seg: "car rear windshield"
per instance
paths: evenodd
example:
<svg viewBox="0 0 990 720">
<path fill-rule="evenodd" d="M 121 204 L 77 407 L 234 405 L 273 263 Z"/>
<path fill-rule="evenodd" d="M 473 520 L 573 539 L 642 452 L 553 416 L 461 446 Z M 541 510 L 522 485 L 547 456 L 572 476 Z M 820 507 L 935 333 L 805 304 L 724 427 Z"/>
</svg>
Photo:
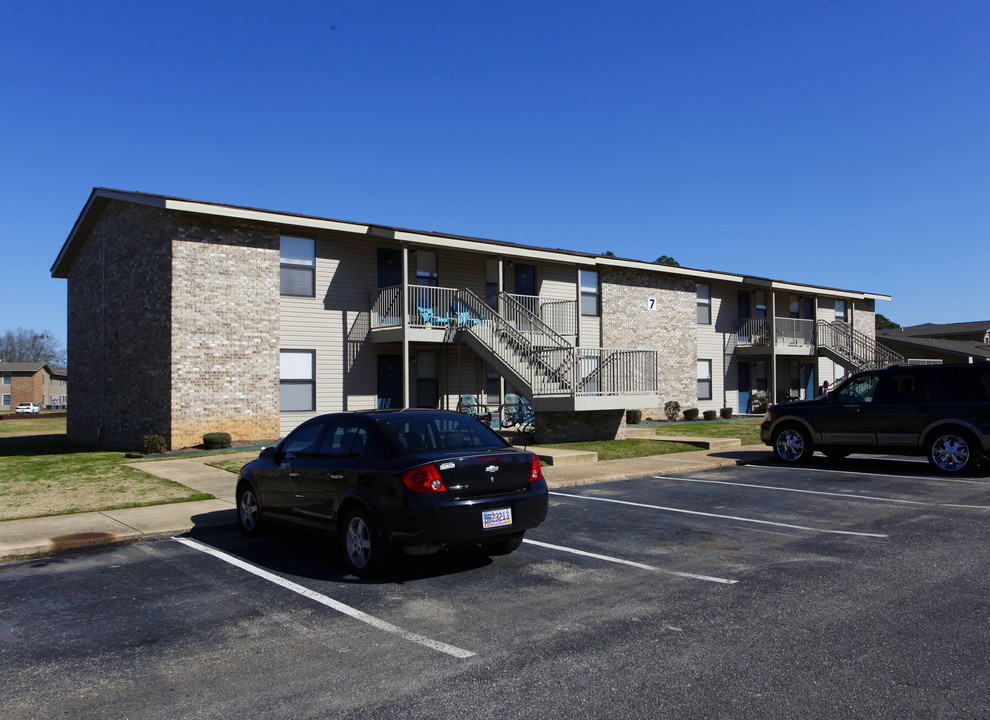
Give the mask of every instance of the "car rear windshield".
<svg viewBox="0 0 990 720">
<path fill-rule="evenodd" d="M 509 444 L 492 430 L 472 417 L 452 415 L 410 416 L 398 415 L 376 419 L 387 433 L 403 451 L 408 453 L 481 448 L 504 447 Z"/>
</svg>

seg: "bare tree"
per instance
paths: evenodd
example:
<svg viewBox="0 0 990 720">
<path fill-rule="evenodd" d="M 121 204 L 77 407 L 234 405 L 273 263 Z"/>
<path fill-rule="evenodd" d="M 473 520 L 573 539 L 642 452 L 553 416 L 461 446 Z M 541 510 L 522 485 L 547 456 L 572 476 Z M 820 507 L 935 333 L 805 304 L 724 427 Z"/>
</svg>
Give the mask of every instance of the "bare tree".
<svg viewBox="0 0 990 720">
<path fill-rule="evenodd" d="M 64 348 L 49 331 L 38 331 L 19 328 L 15 330 L 8 330 L 0 336 L 0 361 L 9 362 L 47 362 L 54 366 L 64 366 L 66 362 L 66 353 Z"/>
</svg>

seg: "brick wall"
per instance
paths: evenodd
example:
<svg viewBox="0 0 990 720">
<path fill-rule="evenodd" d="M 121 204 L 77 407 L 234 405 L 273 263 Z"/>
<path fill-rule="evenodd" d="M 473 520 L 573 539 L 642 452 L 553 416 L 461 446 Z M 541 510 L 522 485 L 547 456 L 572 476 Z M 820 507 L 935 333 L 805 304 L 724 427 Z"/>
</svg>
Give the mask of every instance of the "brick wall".
<svg viewBox="0 0 990 720">
<path fill-rule="evenodd" d="M 697 343 L 696 287 L 693 279 L 622 269 L 606 268 L 601 271 L 602 343 L 603 347 L 658 349 L 659 407 L 669 400 L 676 400 L 685 408 L 697 405 L 696 351 Z M 656 299 L 655 310 L 649 310 L 648 301 L 651 297 Z M 644 408 L 644 412 L 655 415 L 657 408 Z"/>
<path fill-rule="evenodd" d="M 12 373 L 10 389 L 11 397 L 11 408 L 23 402 L 32 402 L 42 407 L 43 383 L 44 371 L 40 370 L 32 374 L 17 372 Z"/>
<path fill-rule="evenodd" d="M 177 215 L 173 249 L 172 282 L 171 395 L 172 414 L 171 447 L 197 446 L 206 432 L 227 431 L 234 441 L 279 438 L 279 377 L 278 354 L 279 282 L 279 235 L 276 228 L 240 221 L 212 219 L 193 215 Z"/>
<path fill-rule="evenodd" d="M 169 436 L 169 362 L 171 337 L 170 314 L 170 219 L 163 209 L 113 201 L 106 206 L 87 237 L 68 273 L 68 364 L 73 374 L 73 403 L 68 413 L 67 432 L 69 440 L 129 448 L 139 448 L 141 437 L 149 432 Z"/>
</svg>

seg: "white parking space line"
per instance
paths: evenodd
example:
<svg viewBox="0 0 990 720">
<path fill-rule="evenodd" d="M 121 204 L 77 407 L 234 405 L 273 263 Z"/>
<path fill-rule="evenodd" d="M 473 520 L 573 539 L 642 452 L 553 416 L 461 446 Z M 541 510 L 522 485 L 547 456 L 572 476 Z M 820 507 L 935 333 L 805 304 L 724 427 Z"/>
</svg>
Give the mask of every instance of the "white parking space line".
<svg viewBox="0 0 990 720">
<path fill-rule="evenodd" d="M 749 488 L 833 497 L 845 499 L 892 503 L 899 504 L 908 504 L 932 507 L 945 507 L 990 510 L 990 506 L 964 505 L 941 503 L 930 503 L 913 500 L 880 497 L 864 495 L 840 493 L 746 483 L 688 478 L 681 478 L 665 476 L 653 476 L 653 479 L 690 483 L 714 484 L 745 488 Z"/>
<path fill-rule="evenodd" d="M 190 547 L 213 556 L 282 587 L 290 590 L 376 628 L 400 636 L 407 640 L 437 651 L 462 659 L 473 657 L 476 653 L 449 645 L 405 630 L 397 626 L 379 619 L 305 587 L 250 564 L 239 558 L 188 538 L 174 537 L 173 539 Z"/>
<path fill-rule="evenodd" d="M 772 526 L 811 532 L 875 538 L 888 538 L 887 534 L 865 533 L 852 531 L 832 530 L 764 520 L 681 509 L 613 499 L 570 494 L 552 490 L 551 495 L 566 497 L 582 500 L 605 502 L 681 514 L 729 520 L 740 522 Z"/>
<path fill-rule="evenodd" d="M 766 464 L 740 464 L 735 467 L 765 470 L 773 470 L 794 472 L 799 469 L 803 472 L 826 473 L 853 475 L 910 480 L 917 480 L 941 483 L 953 483 L 986 486 L 990 486 L 990 481 L 972 480 L 935 475 L 923 476 L 916 476 L 866 472 L 854 470 L 845 470 L 803 467 L 792 467 Z"/>
<path fill-rule="evenodd" d="M 739 581 L 710 576 L 666 570 L 645 564 L 604 555 L 528 539 L 524 539 L 523 542 L 537 546 L 578 555 L 630 566 L 646 570 L 664 573 L 680 577 L 722 584 L 735 584 Z"/>
</svg>

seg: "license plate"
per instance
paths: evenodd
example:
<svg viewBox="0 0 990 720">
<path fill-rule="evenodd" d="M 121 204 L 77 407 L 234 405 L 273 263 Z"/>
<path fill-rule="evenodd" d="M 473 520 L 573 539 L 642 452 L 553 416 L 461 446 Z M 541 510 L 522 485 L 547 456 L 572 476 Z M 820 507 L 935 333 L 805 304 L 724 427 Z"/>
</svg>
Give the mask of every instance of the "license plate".
<svg viewBox="0 0 990 720">
<path fill-rule="evenodd" d="M 486 510 L 482 511 L 482 516 L 483 526 L 485 529 L 504 526 L 508 526 L 512 524 L 512 515 L 511 508 L 501 508 L 503 509 Z"/>
</svg>

